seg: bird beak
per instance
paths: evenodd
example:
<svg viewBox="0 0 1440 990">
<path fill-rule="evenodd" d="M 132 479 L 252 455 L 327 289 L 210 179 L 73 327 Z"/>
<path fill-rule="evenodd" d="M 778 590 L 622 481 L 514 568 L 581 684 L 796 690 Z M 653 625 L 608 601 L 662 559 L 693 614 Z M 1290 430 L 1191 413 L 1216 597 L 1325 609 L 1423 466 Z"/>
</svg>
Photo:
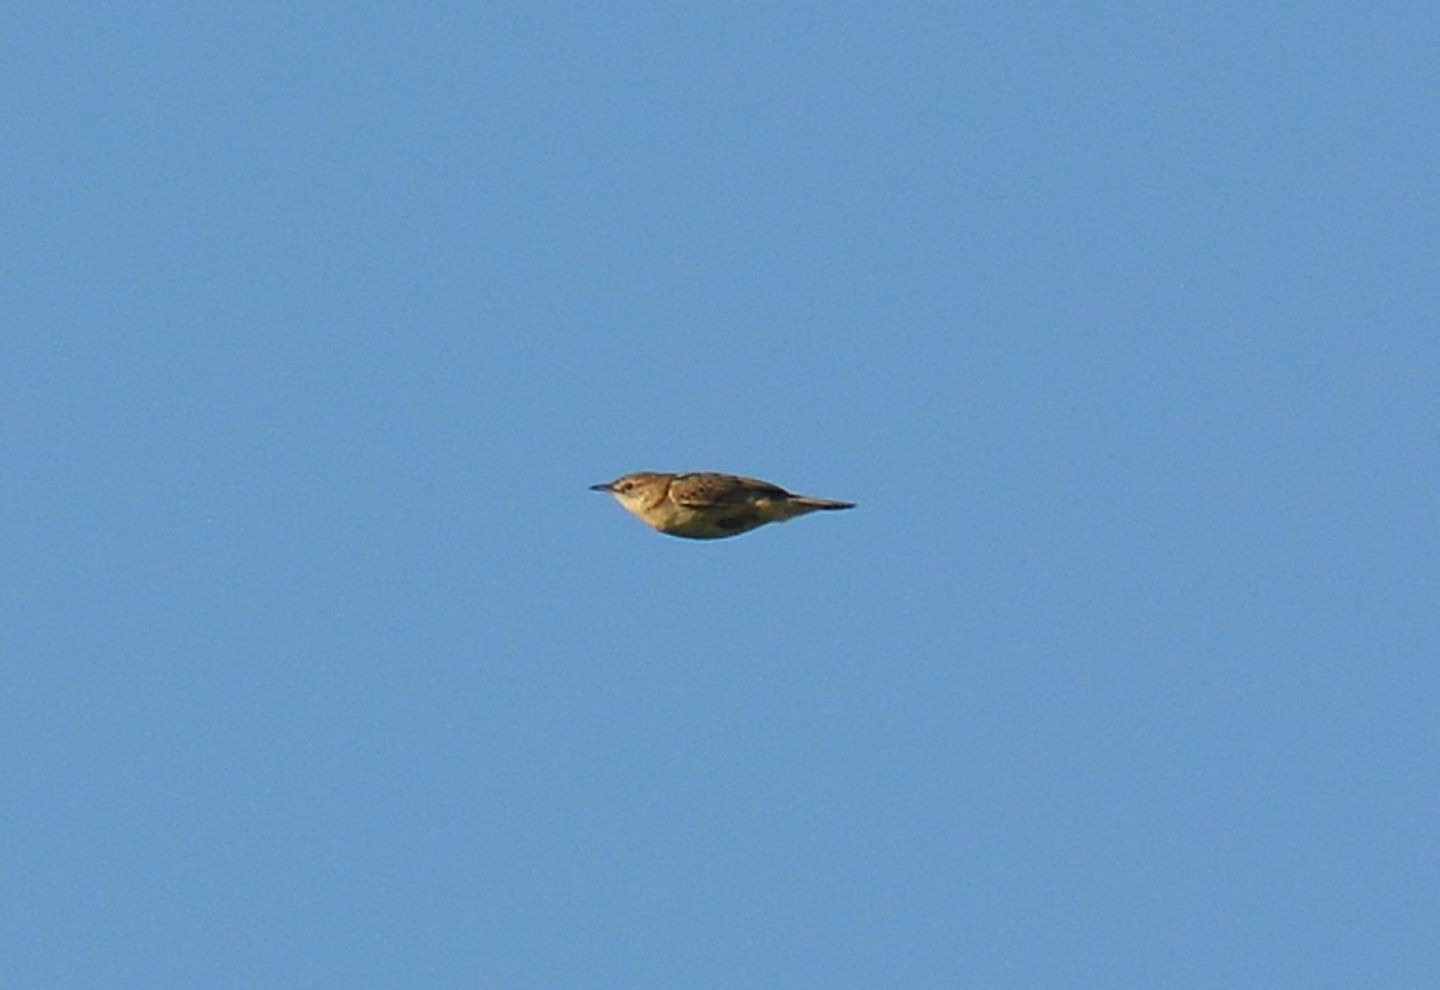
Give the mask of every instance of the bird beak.
<svg viewBox="0 0 1440 990">
<path fill-rule="evenodd" d="M 589 490 L 604 492 L 611 492 L 611 483 L 603 483 L 589 486 Z"/>
</svg>

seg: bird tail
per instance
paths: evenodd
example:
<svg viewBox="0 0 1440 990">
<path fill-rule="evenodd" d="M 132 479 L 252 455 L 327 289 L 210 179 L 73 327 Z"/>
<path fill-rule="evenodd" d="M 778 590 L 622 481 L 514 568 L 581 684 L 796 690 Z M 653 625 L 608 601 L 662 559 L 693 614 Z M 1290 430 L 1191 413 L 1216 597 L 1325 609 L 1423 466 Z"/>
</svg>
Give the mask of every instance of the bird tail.
<svg viewBox="0 0 1440 990">
<path fill-rule="evenodd" d="M 836 500 L 805 496 L 796 496 L 789 500 L 791 504 L 802 507 L 807 511 L 820 510 L 828 510 L 826 511 L 849 509 L 855 507 L 856 503 Z"/>
</svg>

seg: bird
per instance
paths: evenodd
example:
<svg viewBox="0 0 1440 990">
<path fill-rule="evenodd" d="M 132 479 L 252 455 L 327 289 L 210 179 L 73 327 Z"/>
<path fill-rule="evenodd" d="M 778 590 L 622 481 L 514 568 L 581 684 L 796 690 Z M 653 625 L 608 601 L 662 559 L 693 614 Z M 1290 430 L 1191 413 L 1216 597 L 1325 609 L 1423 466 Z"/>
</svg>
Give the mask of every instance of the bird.
<svg viewBox="0 0 1440 990">
<path fill-rule="evenodd" d="M 662 534 L 691 539 L 717 539 L 735 536 L 772 522 L 782 522 L 815 511 L 852 509 L 856 503 L 794 494 L 774 484 L 762 480 L 716 472 L 690 472 L 678 473 L 642 471 L 623 475 L 612 481 L 590 486 L 591 490 L 608 493 L 629 511 Z"/>
</svg>

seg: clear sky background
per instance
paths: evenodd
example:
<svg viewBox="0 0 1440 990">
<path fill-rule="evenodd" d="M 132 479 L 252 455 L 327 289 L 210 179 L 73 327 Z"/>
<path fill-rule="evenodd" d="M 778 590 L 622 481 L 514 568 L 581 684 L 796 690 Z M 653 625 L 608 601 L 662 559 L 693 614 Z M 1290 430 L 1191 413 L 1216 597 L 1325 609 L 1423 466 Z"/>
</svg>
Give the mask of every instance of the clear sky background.
<svg viewBox="0 0 1440 990">
<path fill-rule="evenodd" d="M 0 673 L 0 984 L 6 987 L 1440 986 L 1440 467 L 1440 16 L 1430 4 L 1197 4 L 847 4 L 19 4 L 0 17 L 0 478 Z M 660 537 L 586 486 L 636 468 L 730 470 L 860 506 L 709 544 Z"/>
</svg>

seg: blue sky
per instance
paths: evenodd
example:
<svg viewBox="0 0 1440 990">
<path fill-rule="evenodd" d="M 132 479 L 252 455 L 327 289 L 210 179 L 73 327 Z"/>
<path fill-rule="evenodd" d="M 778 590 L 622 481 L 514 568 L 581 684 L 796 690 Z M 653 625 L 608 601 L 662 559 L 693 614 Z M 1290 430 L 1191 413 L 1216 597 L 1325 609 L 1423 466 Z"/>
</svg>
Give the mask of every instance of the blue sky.
<svg viewBox="0 0 1440 990">
<path fill-rule="evenodd" d="M 1440 18 L 1425 4 L 1173 5 L 143 4 L 25 4 L 4 14 L 0 139 L 0 462 L 3 466 L 0 739 L 0 982 L 8 987 L 503 986 L 1417 986 L 1438 984 L 1440 469 Z M 861 505 L 711 544 L 660 537 L 585 486 L 638 468 L 732 470 Z"/>
</svg>

